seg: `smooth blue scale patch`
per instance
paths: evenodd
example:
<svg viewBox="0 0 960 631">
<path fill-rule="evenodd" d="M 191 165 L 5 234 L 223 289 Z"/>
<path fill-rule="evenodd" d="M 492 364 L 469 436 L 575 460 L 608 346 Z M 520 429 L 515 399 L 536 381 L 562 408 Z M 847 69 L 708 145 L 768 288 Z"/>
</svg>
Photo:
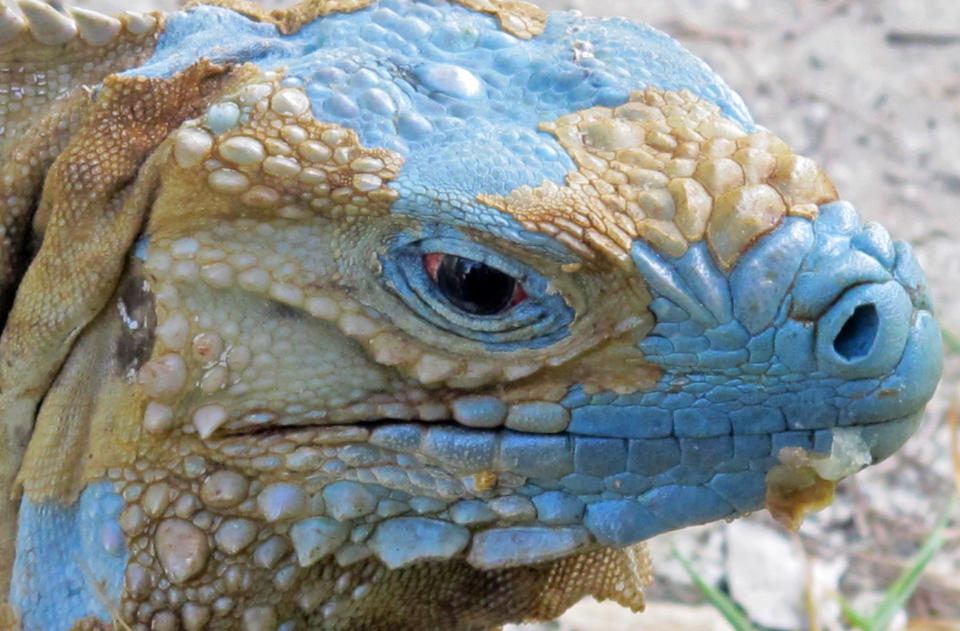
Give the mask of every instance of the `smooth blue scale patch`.
<svg viewBox="0 0 960 631">
<path fill-rule="evenodd" d="M 339 481 L 326 486 L 323 491 L 323 497 L 327 510 L 331 516 L 340 521 L 344 521 L 355 518 L 365 516 L 373 512 L 377 506 L 377 499 L 371 491 L 372 486 L 352 481 Z"/>
<path fill-rule="evenodd" d="M 748 512 L 756 509 L 755 498 L 763 497 L 765 493 L 765 473 L 754 471 L 741 471 L 730 473 L 719 473 L 707 485 L 721 498 L 736 508 L 737 512 Z"/>
<path fill-rule="evenodd" d="M 617 474 L 626 470 L 627 454 L 627 443 L 624 439 L 612 438 L 598 438 L 577 436 L 574 440 L 574 469 L 579 474 L 601 478 Z"/>
<path fill-rule="evenodd" d="M 670 411 L 655 407 L 637 406 L 611 406 L 600 404 L 581 407 L 573 410 L 571 423 L 568 427 L 568 431 L 575 434 L 638 438 L 651 438 L 667 436 L 672 433 L 672 415 Z"/>
<path fill-rule="evenodd" d="M 575 165 L 554 137 L 537 129 L 539 123 L 597 105 L 614 106 L 624 103 L 632 91 L 649 87 L 672 91 L 686 89 L 720 106 L 728 116 L 750 130 L 754 124 L 742 100 L 717 75 L 668 36 L 652 28 L 619 19 L 586 19 L 574 13 L 552 13 L 543 34 L 526 41 L 502 32 L 495 18 L 454 4 L 384 0 L 359 11 L 324 16 L 285 37 L 274 28 L 225 9 L 199 6 L 171 17 L 151 59 L 128 75 L 169 76 L 205 56 L 217 63 L 253 62 L 264 69 L 285 69 L 288 85 L 301 85 L 310 98 L 316 118 L 354 128 L 365 145 L 390 147 L 404 155 L 405 165 L 392 185 L 402 193 L 393 211 L 463 225 L 479 226 L 496 235 L 516 241 L 545 240 L 527 232 L 511 217 L 475 201 L 477 193 L 506 194 L 522 185 L 536 186 L 546 179 L 561 184 Z M 230 112 L 218 112 L 214 119 L 228 121 Z"/>
<path fill-rule="evenodd" d="M 762 239 L 742 257 L 730 277 L 731 294 L 734 298 L 734 312 L 738 320 L 752 336 L 759 334 L 774 322 L 781 305 L 791 289 L 795 277 L 804 259 L 813 246 L 814 240 L 812 222 L 796 217 L 786 218 L 782 227 Z"/>
<path fill-rule="evenodd" d="M 437 513 L 445 509 L 447 506 L 445 502 L 437 498 L 429 497 L 415 497 L 410 500 L 409 504 L 416 513 L 423 514 Z"/>
<path fill-rule="evenodd" d="M 671 529 L 673 525 L 662 520 L 639 502 L 631 500 L 609 500 L 589 505 L 586 510 L 585 524 L 600 544 L 609 545 L 625 545 L 650 538 L 655 535 Z"/>
<path fill-rule="evenodd" d="M 483 568 L 492 568 L 525 565 L 566 556 L 590 543 L 590 536 L 584 528 L 513 527 L 487 530 L 474 535 L 471 549 L 468 558 L 470 563 Z"/>
<path fill-rule="evenodd" d="M 733 438 L 729 435 L 721 435 L 708 438 L 682 438 L 680 442 L 683 464 L 709 470 L 717 470 L 732 459 L 734 451 L 733 444 Z"/>
<path fill-rule="evenodd" d="M 58 631 L 64 622 L 95 616 L 106 622 L 110 622 L 110 615 L 100 593 L 114 599 L 119 599 L 128 555 L 117 519 L 124 505 L 122 498 L 113 491 L 111 482 L 101 482 L 87 486 L 76 503 L 64 505 L 51 501 L 36 504 L 26 499 L 20 503 L 17 550 L 10 596 L 12 605 L 23 612 L 22 624 L 24 631 Z"/>
<path fill-rule="evenodd" d="M 488 470 L 492 467 L 496 449 L 496 435 L 486 432 L 480 432 L 464 428 L 440 426 L 429 428 L 421 445 L 422 452 L 448 465 L 459 469 L 481 471 Z"/>
<path fill-rule="evenodd" d="M 500 437 L 498 459 L 496 465 L 499 470 L 509 470 L 530 478 L 539 478 L 557 480 L 574 471 L 573 456 L 570 437 L 562 435 L 533 435 L 507 431 Z"/>
<path fill-rule="evenodd" d="M 653 490 L 644 497 L 645 503 L 652 514 L 659 518 L 662 522 L 670 524 L 674 528 L 718 520 L 734 515 L 735 509 L 718 494 L 707 486 L 674 486 L 666 485 Z"/>
<path fill-rule="evenodd" d="M 471 525 L 489 523 L 497 520 L 499 516 L 484 502 L 479 500 L 469 500 L 459 502 L 450 507 L 449 514 L 452 520 L 456 523 L 462 525 Z"/>
<path fill-rule="evenodd" d="M 584 512 L 585 504 L 578 498 L 559 491 L 548 491 L 532 497 L 532 500 L 536 508 L 538 521 L 548 524 L 566 524 L 580 521 Z"/>
<path fill-rule="evenodd" d="M 470 531 L 464 527 L 437 520 L 414 517 L 401 517 L 385 521 L 377 527 L 368 543 L 382 561 L 391 569 L 432 558 L 447 559 L 465 548 L 470 540 Z"/>
<path fill-rule="evenodd" d="M 629 440 L 629 448 L 628 471 L 650 477 L 666 472 L 679 464 L 681 460 L 681 453 L 679 441 L 673 437 L 659 439 Z"/>
<path fill-rule="evenodd" d="M 506 416 L 508 409 L 505 403 L 494 397 L 461 398 L 453 402 L 452 407 L 455 418 L 468 425 L 474 427 L 488 426 L 494 427 L 501 423 Z"/>
<path fill-rule="evenodd" d="M 678 410 L 674 413 L 674 435 L 683 438 L 698 438 L 730 434 L 731 427 L 728 413 L 722 410 L 702 405 Z"/>
</svg>

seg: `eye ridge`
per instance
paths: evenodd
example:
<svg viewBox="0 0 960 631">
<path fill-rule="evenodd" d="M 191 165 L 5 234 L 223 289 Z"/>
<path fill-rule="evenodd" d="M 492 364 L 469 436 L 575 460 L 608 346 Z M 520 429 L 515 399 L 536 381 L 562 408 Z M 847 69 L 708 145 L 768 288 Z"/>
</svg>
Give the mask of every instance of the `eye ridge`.
<svg viewBox="0 0 960 631">
<path fill-rule="evenodd" d="M 513 276 L 480 261 L 441 252 L 431 252 L 422 256 L 424 269 L 441 294 L 454 306 L 468 314 L 482 316 L 490 316 L 502 314 L 526 299 L 527 295 L 521 282 Z"/>
</svg>

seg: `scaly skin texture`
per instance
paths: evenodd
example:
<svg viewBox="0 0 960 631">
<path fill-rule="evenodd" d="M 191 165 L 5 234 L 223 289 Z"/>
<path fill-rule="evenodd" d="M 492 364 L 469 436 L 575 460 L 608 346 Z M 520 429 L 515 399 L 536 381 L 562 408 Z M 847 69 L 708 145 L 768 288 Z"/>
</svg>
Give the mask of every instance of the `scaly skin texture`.
<svg viewBox="0 0 960 631">
<path fill-rule="evenodd" d="M 665 35 L 624 21 L 592 21 L 508 1 L 314 0 L 280 12 L 223 0 L 168 16 L 64 15 L 28 0 L 0 15 L 0 213 L 0 297 L 6 316 L 0 347 L 0 486 L 11 493 L 0 521 L 0 629 L 487 629 L 509 621 L 554 618 L 586 594 L 639 609 L 650 568 L 642 541 L 668 529 L 737 516 L 765 506 L 787 524 L 829 500 L 836 481 L 891 453 L 909 436 L 940 374 L 940 343 L 925 282 L 907 246 L 859 219 L 818 166 L 754 123 L 740 100 L 721 80 Z"/>
</svg>

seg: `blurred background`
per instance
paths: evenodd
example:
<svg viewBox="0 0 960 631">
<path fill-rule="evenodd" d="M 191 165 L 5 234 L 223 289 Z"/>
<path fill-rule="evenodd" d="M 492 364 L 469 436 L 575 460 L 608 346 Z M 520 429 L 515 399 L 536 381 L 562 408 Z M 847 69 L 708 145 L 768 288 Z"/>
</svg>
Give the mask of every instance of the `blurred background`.
<svg viewBox="0 0 960 631">
<path fill-rule="evenodd" d="M 577 10 L 594 17 L 622 16 L 654 25 L 677 38 L 716 69 L 745 98 L 757 121 L 824 166 L 843 197 L 855 203 L 864 219 L 880 221 L 896 238 L 911 242 L 932 286 L 941 324 L 948 333 L 944 379 L 916 436 L 897 455 L 841 484 L 834 506 L 808 519 L 796 536 L 782 530 L 764 512 L 736 522 L 686 530 L 651 541 L 657 581 L 648 591 L 648 611 L 637 615 L 609 603 L 584 602 L 555 623 L 507 627 L 511 631 L 729 630 L 670 551 L 675 548 L 692 563 L 701 579 L 731 596 L 759 629 L 851 629 L 842 615 L 838 593 L 866 616 L 920 547 L 954 491 L 948 422 L 960 381 L 960 292 L 955 291 L 960 275 L 960 1 L 949 0 L 539 0 L 549 10 Z M 960 529 L 953 523 L 943 533 L 946 543 L 926 568 L 919 586 L 889 628 L 929 631 L 960 631 Z M 177 0 L 75 0 L 79 6 L 109 12 L 128 10 L 176 10 Z M 271 8 L 286 3 L 271 0 Z"/>
</svg>

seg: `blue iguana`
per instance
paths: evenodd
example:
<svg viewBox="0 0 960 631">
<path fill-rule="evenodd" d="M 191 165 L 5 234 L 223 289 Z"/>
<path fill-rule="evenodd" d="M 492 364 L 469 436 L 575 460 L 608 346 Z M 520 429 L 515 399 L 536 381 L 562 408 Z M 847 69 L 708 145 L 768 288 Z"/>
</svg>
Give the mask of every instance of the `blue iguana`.
<svg viewBox="0 0 960 631">
<path fill-rule="evenodd" d="M 241 0 L 212 0 L 173 14 L 105 15 L 24 0 L 0 13 L 0 427 L 0 630 L 86 629 L 291 631 L 295 629 L 487 629 L 513 620 L 553 618 L 586 594 L 639 609 L 650 567 L 641 542 L 665 531 L 768 509 L 787 523 L 829 500 L 836 481 L 895 451 L 912 432 L 940 374 L 940 339 L 924 277 L 908 247 L 859 217 L 816 164 L 755 123 L 741 100 L 721 79 L 666 34 L 623 20 L 597 20 L 505 0 L 312 0 L 272 13 Z"/>
</svg>

